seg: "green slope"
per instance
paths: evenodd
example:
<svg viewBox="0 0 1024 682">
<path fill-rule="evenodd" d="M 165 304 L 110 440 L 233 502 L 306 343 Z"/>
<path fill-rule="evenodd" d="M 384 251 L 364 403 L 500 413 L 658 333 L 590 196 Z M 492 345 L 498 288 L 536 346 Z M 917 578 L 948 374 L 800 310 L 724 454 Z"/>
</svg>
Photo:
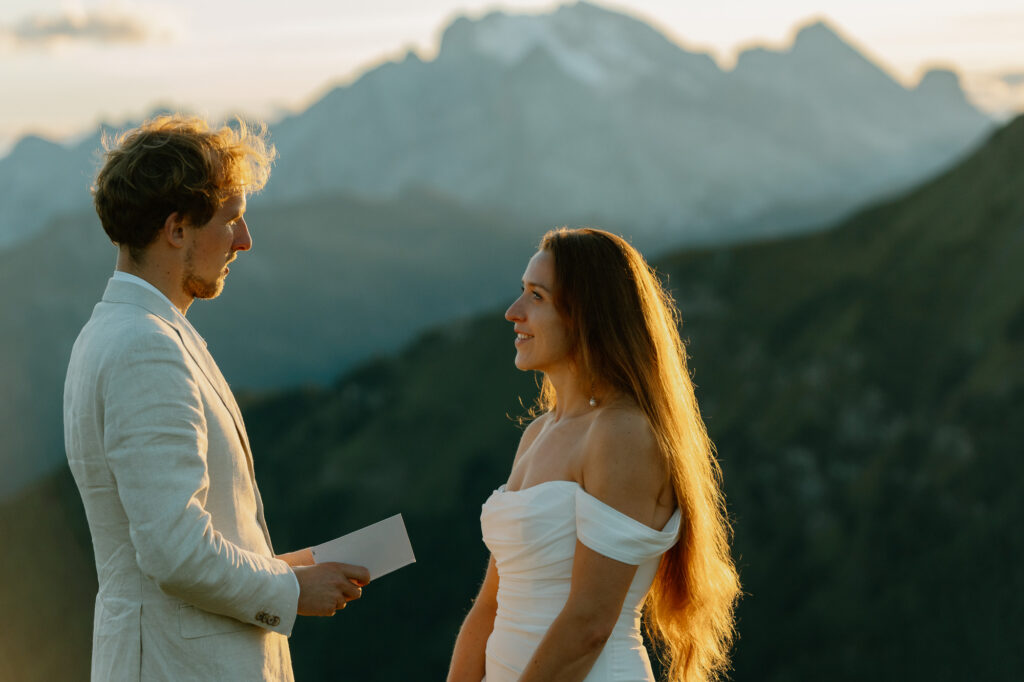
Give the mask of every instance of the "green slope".
<svg viewBox="0 0 1024 682">
<path fill-rule="evenodd" d="M 1024 117 L 1010 124 L 957 168 L 906 196 L 854 216 L 830 232 L 804 238 L 667 257 L 660 264 L 681 304 L 698 393 L 725 471 L 727 495 L 736 524 L 736 555 L 747 595 L 740 606 L 735 680 L 906 679 L 1009 679 L 1024 663 L 1017 647 L 1024 604 L 1024 541 L 1018 529 L 1024 521 L 1024 427 L 1014 418 L 1024 405 L 1024 246 Z M 396 355 L 363 365 L 330 387 L 245 396 L 243 401 L 272 532 L 279 550 L 315 543 L 400 511 L 405 515 L 419 562 L 368 587 L 363 600 L 330 620 L 302 619 L 291 642 L 298 679 L 441 680 L 457 627 L 482 574 L 486 553 L 478 534 L 479 505 L 507 474 L 519 431 L 512 419 L 535 394 L 533 377 L 514 371 L 511 328 L 498 311 L 469 321 L 443 324 Z M 79 600 L 95 583 L 65 586 Z M 34 579 L 56 584 L 44 563 Z M 25 603 L 13 600 L 10 613 L 24 613 Z"/>
<path fill-rule="evenodd" d="M 1020 457 L 1024 431 L 1014 417 L 1024 405 L 1024 276 L 1024 117 L 996 134 L 979 152 L 948 173 L 905 197 L 854 216 L 837 230 L 807 239 L 678 256 L 663 263 L 682 306 L 704 407 L 725 468 L 737 530 L 736 549 L 748 595 L 740 612 L 742 640 L 737 650 L 738 678 L 753 679 L 859 678 L 924 679 L 1010 678 L 1022 662 L 1016 618 L 1024 610 L 1018 561 L 1024 558 L 1024 542 L 1016 529 L 1024 519 L 1024 464 Z"/>
<path fill-rule="evenodd" d="M 12 499 L 0 504 L 0 537 L 4 543 L 0 556 L 0 613 L 5 614 L 0 630 L 0 681 L 19 682 L 89 679 L 89 668 L 94 599 L 97 589 L 95 565 L 83 507 L 69 471 L 62 471 L 34 484 Z"/>
<path fill-rule="evenodd" d="M 681 255 L 661 261 L 680 302 L 702 404 L 721 455 L 737 530 L 736 552 L 748 594 L 740 610 L 741 640 L 736 653 L 737 680 L 885 677 L 889 679 L 961 679 L 979 673 L 1006 677 L 1020 663 L 1012 615 L 1024 612 L 1015 561 L 1024 558 L 1024 544 L 1013 530 L 1024 518 L 1020 426 L 1009 423 L 1021 396 L 1024 279 L 1017 275 L 1024 253 L 1024 125 L 1024 118 L 1003 130 L 966 163 L 911 194 L 853 217 L 834 231 L 808 238 Z M 250 415 L 280 415 L 291 404 L 297 419 L 286 429 L 260 429 L 263 456 L 275 461 L 275 478 L 300 487 L 273 493 L 271 515 L 283 529 L 304 529 L 296 545 L 332 534 L 317 514 L 336 513 L 355 526 L 401 509 L 410 520 L 422 563 L 385 587 L 405 593 L 403 617 L 372 611 L 372 589 L 359 607 L 366 620 L 311 624 L 318 637 L 295 638 L 297 668 L 317 675 L 332 638 L 353 639 L 382 657 L 390 643 L 374 641 L 372 622 L 412 649 L 410 659 L 436 679 L 484 561 L 477 528 L 478 505 L 505 476 L 518 432 L 501 416 L 535 393 L 530 377 L 512 374 L 509 327 L 497 312 L 460 328 L 446 328 L 324 395 L 280 396 L 250 405 Z M 315 495 L 285 471 L 310 461 L 315 479 L 329 482 Z M 296 497 L 308 497 L 311 512 L 294 514 Z M 431 585 L 424 604 L 423 581 Z"/>
</svg>

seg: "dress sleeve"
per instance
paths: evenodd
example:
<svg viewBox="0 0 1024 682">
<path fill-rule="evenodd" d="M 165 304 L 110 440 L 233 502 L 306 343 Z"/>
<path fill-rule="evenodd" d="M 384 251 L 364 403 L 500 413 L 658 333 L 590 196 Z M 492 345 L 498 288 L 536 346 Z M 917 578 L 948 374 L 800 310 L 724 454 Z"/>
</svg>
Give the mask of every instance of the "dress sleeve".
<svg viewBox="0 0 1024 682">
<path fill-rule="evenodd" d="M 622 513 L 579 488 L 576 492 L 576 523 L 578 540 L 589 548 L 603 555 L 626 564 L 639 565 L 659 556 L 674 545 L 679 535 L 681 514 L 678 508 L 662 530 L 656 530 Z"/>
</svg>

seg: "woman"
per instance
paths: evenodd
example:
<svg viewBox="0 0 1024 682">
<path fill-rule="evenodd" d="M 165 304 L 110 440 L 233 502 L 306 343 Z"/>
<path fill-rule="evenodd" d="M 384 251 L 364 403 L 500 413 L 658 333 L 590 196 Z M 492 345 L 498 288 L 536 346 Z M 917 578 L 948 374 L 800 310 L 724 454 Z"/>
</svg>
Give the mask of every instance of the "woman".
<svg viewBox="0 0 1024 682">
<path fill-rule="evenodd" d="M 549 231 L 524 273 L 521 295 L 508 310 L 505 318 L 514 324 L 517 368 L 544 372 L 537 417 L 524 431 L 508 481 L 484 503 L 481 517 L 484 539 L 492 553 L 481 590 L 459 632 L 448 678 L 449 682 L 568 681 L 606 682 L 655 680 L 639 630 L 641 610 L 646 609 L 647 634 L 659 649 L 672 682 L 705 680 L 726 668 L 733 631 L 733 609 L 740 588 L 728 547 L 729 531 L 718 481 L 720 476 L 687 373 L 674 305 L 638 252 L 620 237 L 595 229 Z"/>
</svg>

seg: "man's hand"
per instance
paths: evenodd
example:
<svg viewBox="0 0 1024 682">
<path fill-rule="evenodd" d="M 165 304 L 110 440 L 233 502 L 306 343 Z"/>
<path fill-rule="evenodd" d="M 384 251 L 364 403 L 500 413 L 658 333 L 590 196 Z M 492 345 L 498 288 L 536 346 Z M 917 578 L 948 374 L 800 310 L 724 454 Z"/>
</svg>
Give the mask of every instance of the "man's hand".
<svg viewBox="0 0 1024 682">
<path fill-rule="evenodd" d="M 293 569 L 299 584 L 300 592 L 297 611 L 299 615 L 310 616 L 333 616 L 336 610 L 343 609 L 348 601 L 360 598 L 362 594 L 361 587 L 369 583 L 369 571 L 363 567 L 331 562 L 307 566 L 300 566 Z"/>
</svg>

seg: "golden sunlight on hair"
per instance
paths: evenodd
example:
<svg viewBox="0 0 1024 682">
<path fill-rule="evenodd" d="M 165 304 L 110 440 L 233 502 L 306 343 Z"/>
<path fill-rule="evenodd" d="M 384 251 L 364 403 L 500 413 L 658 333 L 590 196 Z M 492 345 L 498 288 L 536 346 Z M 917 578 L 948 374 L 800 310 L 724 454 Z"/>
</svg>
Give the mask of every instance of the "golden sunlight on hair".
<svg viewBox="0 0 1024 682">
<path fill-rule="evenodd" d="M 145 138 L 144 148 L 153 149 L 162 144 L 168 144 L 174 154 L 175 146 L 165 141 L 174 139 L 182 151 L 176 153 L 185 166 L 189 162 L 182 158 L 187 151 L 200 150 L 211 171 L 210 176 L 222 199 L 241 193 L 254 193 L 262 190 L 269 178 L 272 164 L 276 157 L 276 148 L 267 141 L 268 131 L 265 123 L 249 124 L 239 117 L 234 120 L 234 127 L 226 125 L 215 130 L 202 118 L 177 114 L 156 116 L 136 128 L 114 135 L 104 131 L 102 143 L 108 155 L 127 148 L 134 140 Z"/>
<path fill-rule="evenodd" d="M 664 555 L 645 605 L 647 633 L 668 669 L 670 682 L 706 682 L 727 670 L 734 633 L 734 611 L 741 589 L 730 551 L 731 530 L 721 489 L 721 472 L 699 410 L 686 364 L 686 353 L 678 331 L 679 315 L 674 303 L 642 256 L 622 238 L 604 231 L 587 228 L 575 230 L 561 229 L 546 233 L 539 247 L 555 257 L 555 301 L 565 318 L 575 358 L 584 376 L 630 395 L 644 411 L 655 434 L 671 478 L 677 503 L 683 511 L 683 527 L 678 543 Z M 554 409 L 555 391 L 545 377 L 537 407 L 544 410 Z M 615 324 L 607 324 L 609 315 L 614 316 Z"/>
<path fill-rule="evenodd" d="M 117 136 L 104 135 L 105 161 L 93 187 L 94 203 L 104 229 L 113 242 L 130 247 L 135 256 L 150 242 L 169 214 L 176 212 L 198 225 L 205 224 L 230 197 L 260 191 L 267 182 L 276 150 L 267 140 L 267 129 L 264 124 L 250 125 L 238 118 L 234 125 L 213 129 L 201 118 L 165 114 Z"/>
</svg>

